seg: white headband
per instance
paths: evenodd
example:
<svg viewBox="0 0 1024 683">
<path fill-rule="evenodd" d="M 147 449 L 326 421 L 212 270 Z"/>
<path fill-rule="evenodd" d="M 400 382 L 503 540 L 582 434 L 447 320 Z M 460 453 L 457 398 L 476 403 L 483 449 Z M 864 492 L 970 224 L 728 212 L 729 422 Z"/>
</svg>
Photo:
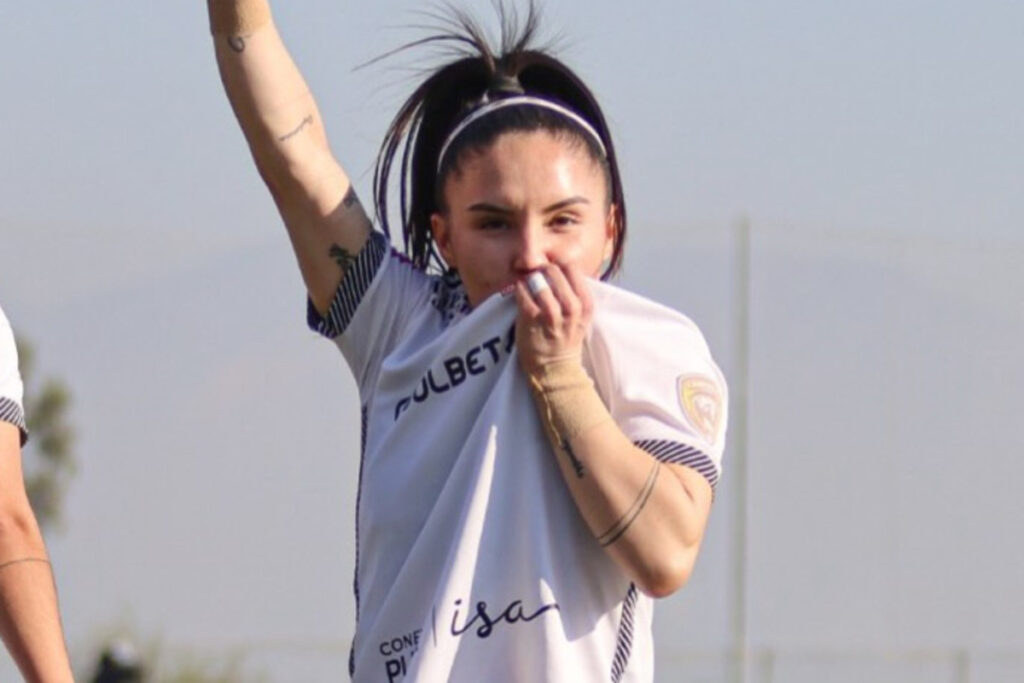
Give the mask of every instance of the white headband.
<svg viewBox="0 0 1024 683">
<path fill-rule="evenodd" d="M 476 121 L 495 111 L 512 106 L 534 106 L 550 110 L 559 113 L 577 124 L 590 135 L 599 148 L 603 156 L 607 158 L 607 150 L 600 136 L 591 124 L 576 113 L 565 107 L 545 99 L 526 95 L 519 95 L 490 101 L 474 111 L 457 125 L 450 133 L 442 146 L 438 157 L 437 170 L 440 174 L 441 167 L 449 148 L 458 136 L 469 126 Z"/>
</svg>

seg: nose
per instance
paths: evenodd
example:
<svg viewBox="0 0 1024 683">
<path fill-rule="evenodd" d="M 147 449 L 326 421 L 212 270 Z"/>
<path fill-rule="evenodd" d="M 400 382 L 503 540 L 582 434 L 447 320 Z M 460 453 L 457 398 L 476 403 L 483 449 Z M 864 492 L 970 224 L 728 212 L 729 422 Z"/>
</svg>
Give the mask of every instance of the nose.
<svg viewBox="0 0 1024 683">
<path fill-rule="evenodd" d="M 548 254 L 547 236 L 543 226 L 538 221 L 528 220 L 520 226 L 515 247 L 514 268 L 522 273 L 526 273 L 537 269 L 549 263 Z"/>
</svg>

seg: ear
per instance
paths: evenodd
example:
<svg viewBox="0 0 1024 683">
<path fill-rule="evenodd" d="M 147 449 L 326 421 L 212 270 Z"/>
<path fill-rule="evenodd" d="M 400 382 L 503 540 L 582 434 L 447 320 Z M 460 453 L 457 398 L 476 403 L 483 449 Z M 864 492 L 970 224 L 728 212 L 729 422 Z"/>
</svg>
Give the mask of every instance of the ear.
<svg viewBox="0 0 1024 683">
<path fill-rule="evenodd" d="M 447 265 L 451 268 L 456 269 L 457 267 L 451 245 L 451 233 L 449 224 L 445 217 L 440 213 L 434 212 L 431 216 L 431 230 L 434 242 Z"/>
<path fill-rule="evenodd" d="M 606 217 L 605 236 L 605 242 L 603 256 L 603 262 L 610 262 L 614 251 L 615 241 L 618 235 L 619 229 L 619 217 L 617 204 L 613 203 L 609 205 L 608 213 Z"/>
</svg>

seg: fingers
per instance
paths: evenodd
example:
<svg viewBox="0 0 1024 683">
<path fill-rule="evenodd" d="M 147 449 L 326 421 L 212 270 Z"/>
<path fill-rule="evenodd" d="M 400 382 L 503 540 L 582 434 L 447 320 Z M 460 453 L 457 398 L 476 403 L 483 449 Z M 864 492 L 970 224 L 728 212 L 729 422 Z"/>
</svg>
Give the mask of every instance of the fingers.
<svg viewBox="0 0 1024 683">
<path fill-rule="evenodd" d="M 590 294 L 585 278 L 576 266 L 563 267 L 555 264 L 549 264 L 531 273 L 522 284 L 524 290 L 548 323 L 556 325 L 563 320 L 571 320 L 583 317 L 588 319 L 591 306 Z"/>
<path fill-rule="evenodd" d="M 517 344 L 521 363 L 529 375 L 533 369 L 556 360 L 578 356 L 581 352 L 590 323 L 592 306 L 589 286 L 585 277 L 578 267 L 549 264 L 533 272 L 527 277 L 516 282 L 514 290 L 519 310 L 516 333 Z"/>
<path fill-rule="evenodd" d="M 587 278 L 580 267 L 574 264 L 563 267 L 568 284 L 578 300 L 580 307 L 580 313 L 584 322 L 588 323 L 592 317 L 593 307 L 593 300 Z"/>
<path fill-rule="evenodd" d="M 542 271 L 538 270 L 532 272 L 526 277 L 525 282 L 526 287 L 533 296 L 538 296 L 543 290 L 551 288 L 547 279 L 544 275 Z"/>
<path fill-rule="evenodd" d="M 544 273 L 549 282 L 551 288 L 552 300 L 556 306 L 557 319 L 565 319 L 570 320 L 578 318 L 582 310 L 581 302 L 562 268 L 553 264 L 546 267 Z"/>
<path fill-rule="evenodd" d="M 514 286 L 514 292 L 518 307 L 523 317 L 529 320 L 536 320 L 541 314 L 541 310 L 534 298 L 534 294 L 529 289 L 525 281 L 521 280 L 516 282 Z"/>
</svg>

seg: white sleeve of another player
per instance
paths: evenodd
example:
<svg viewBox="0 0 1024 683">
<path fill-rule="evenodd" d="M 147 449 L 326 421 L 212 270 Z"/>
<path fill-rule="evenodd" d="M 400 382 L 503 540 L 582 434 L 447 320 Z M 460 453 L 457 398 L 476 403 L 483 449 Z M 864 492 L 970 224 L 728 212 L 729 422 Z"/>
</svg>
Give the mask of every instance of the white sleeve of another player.
<svg viewBox="0 0 1024 683">
<path fill-rule="evenodd" d="M 23 386 L 18 367 L 18 358 L 12 330 L 4 313 L 0 308 L 0 420 L 8 422 L 20 428 L 22 444 L 26 441 L 27 435 L 25 419 L 23 409 Z"/>
<path fill-rule="evenodd" d="M 702 473 L 714 489 L 719 481 L 727 420 L 728 393 L 724 377 L 712 358 L 704 338 L 694 323 L 679 313 L 620 290 L 620 294 L 604 292 L 595 302 L 595 320 L 587 345 L 587 361 L 598 390 L 618 426 L 635 444 L 663 462 L 688 466 Z"/>
</svg>

